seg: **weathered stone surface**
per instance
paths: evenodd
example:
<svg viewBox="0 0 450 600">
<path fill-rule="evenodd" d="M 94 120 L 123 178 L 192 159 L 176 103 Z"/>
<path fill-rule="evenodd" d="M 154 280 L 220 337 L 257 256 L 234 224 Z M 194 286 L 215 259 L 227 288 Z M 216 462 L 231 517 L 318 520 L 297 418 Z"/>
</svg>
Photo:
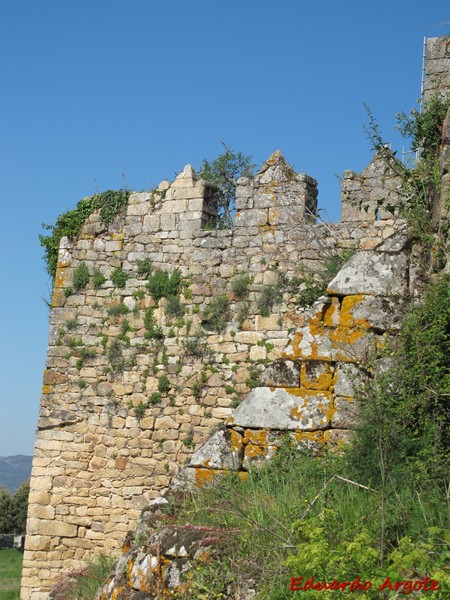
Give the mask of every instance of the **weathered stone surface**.
<svg viewBox="0 0 450 600">
<path fill-rule="evenodd" d="M 283 389 L 275 389 L 273 392 L 270 388 L 260 387 L 252 391 L 236 410 L 228 423 L 236 426 L 265 429 L 286 430 L 303 430 L 320 429 L 326 427 L 329 421 L 330 396 L 323 392 L 300 392 L 294 396 Z"/>
<path fill-rule="evenodd" d="M 172 183 L 165 182 L 153 193 L 132 194 L 127 209 L 106 229 L 97 212 L 90 216 L 77 238 L 61 242 L 30 497 L 29 548 L 24 565 L 23 600 L 44 594 L 64 568 L 80 567 L 94 549 L 110 551 L 119 547 L 127 531 L 133 527 L 143 506 L 170 487 L 206 484 L 231 468 L 241 477 L 249 476 L 245 469 L 272 456 L 286 431 L 302 450 L 320 450 L 324 444 L 340 447 L 354 419 L 354 366 L 382 346 L 396 324 L 391 309 L 420 275 L 410 257 L 410 243 L 398 214 L 400 195 L 397 178 L 376 159 L 360 174 L 346 173 L 343 184 L 344 224 L 316 224 L 317 182 L 306 175 L 295 173 L 278 152 L 271 156 L 254 179 L 241 178 L 236 189 L 237 225 L 231 230 L 215 230 L 215 187 L 198 179 L 190 165 Z M 283 281 L 323 272 L 325 260 L 345 247 L 353 247 L 358 251 L 329 286 L 329 294 L 307 309 L 299 308 L 295 292 L 282 285 Z M 147 285 L 149 267 L 152 273 L 181 271 L 180 307 Z M 155 556 L 134 556 L 126 593 L 146 595 L 140 571 L 153 569 Z M 84 261 L 91 275 L 98 268 L 106 280 L 97 288 L 91 278 L 85 288 L 69 294 L 74 270 Z M 181 546 L 173 543 L 174 551 L 163 568 L 168 577 L 180 577 Z M 251 277 L 245 297 L 239 298 L 232 292 L 234 278 L 243 272 Z M 210 332 L 203 329 L 204 312 L 222 295 Z M 261 296 L 275 284 L 281 293 L 271 306 L 260 306 Z M 125 288 L 118 288 L 112 281 L 116 268 L 128 274 Z M 210 432 L 226 419 L 228 428 L 210 439 Z M 442 64 L 434 63 L 435 77 Z"/>
<path fill-rule="evenodd" d="M 327 290 L 330 295 L 346 295 L 367 294 L 383 296 L 404 296 L 407 292 L 408 287 L 407 276 L 408 258 L 406 254 L 393 255 L 385 253 L 378 253 L 374 251 L 358 252 L 352 257 L 338 274 L 330 283 Z"/>
<path fill-rule="evenodd" d="M 279 360 L 268 366 L 261 377 L 261 383 L 270 387 L 299 387 L 300 375 L 300 369 L 299 364 L 289 360 Z"/>
<path fill-rule="evenodd" d="M 190 467 L 204 467 L 214 469 L 219 469 L 240 470 L 242 462 L 242 452 L 237 449 L 233 449 L 231 435 L 230 431 L 219 431 L 212 436 L 202 447 L 195 451 L 190 460 Z"/>
</svg>

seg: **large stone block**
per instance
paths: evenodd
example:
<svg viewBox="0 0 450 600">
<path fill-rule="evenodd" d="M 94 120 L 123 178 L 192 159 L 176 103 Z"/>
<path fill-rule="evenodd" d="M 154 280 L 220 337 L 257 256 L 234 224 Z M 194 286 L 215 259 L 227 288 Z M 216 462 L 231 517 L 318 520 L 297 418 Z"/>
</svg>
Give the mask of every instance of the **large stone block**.
<svg viewBox="0 0 450 600">
<path fill-rule="evenodd" d="M 332 411 L 331 394 L 324 392 L 318 392 L 303 390 L 297 391 L 295 395 L 284 389 L 272 389 L 264 387 L 254 389 L 238 407 L 228 422 L 234 426 L 253 428 L 296 431 L 297 430 L 314 430 L 326 428 L 329 424 Z"/>
<path fill-rule="evenodd" d="M 236 432 L 224 431 L 219 431 L 212 436 L 204 445 L 194 452 L 189 463 L 191 467 L 204 467 L 214 469 L 221 469 L 240 470 L 242 463 L 242 444 L 240 448 L 236 443 L 233 445 L 232 435 L 237 436 Z"/>
<path fill-rule="evenodd" d="M 407 277 L 408 273 L 408 259 L 406 253 L 394 254 L 381 253 L 374 251 L 363 251 L 353 256 L 330 283 L 327 290 L 330 295 L 350 295 L 365 294 L 383 296 L 403 296 L 407 293 L 408 287 Z"/>
</svg>

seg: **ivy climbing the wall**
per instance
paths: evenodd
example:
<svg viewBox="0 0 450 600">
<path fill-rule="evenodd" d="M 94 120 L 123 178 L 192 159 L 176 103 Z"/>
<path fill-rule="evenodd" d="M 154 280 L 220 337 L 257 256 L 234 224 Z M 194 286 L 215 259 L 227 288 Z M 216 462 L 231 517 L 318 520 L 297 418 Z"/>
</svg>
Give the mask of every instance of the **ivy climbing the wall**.
<svg viewBox="0 0 450 600">
<path fill-rule="evenodd" d="M 58 254 L 61 238 L 65 236 L 72 238 L 78 235 L 82 227 L 86 220 L 94 211 L 99 210 L 100 217 L 102 222 L 106 227 L 110 225 L 121 211 L 126 207 L 130 193 L 127 189 L 121 189 L 116 191 L 110 190 L 82 199 L 73 210 L 64 213 L 58 217 L 54 225 L 47 224 L 43 224 L 43 228 L 51 232 L 47 235 L 39 235 L 40 244 L 45 250 L 44 258 L 46 263 L 46 269 L 53 282 L 55 277 L 58 259 Z"/>
</svg>

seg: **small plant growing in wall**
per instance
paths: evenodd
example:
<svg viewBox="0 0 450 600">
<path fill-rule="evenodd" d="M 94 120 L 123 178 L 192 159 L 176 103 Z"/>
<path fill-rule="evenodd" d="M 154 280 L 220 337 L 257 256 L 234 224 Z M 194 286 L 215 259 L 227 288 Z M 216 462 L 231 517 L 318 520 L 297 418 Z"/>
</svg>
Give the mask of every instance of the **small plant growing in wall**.
<svg viewBox="0 0 450 600">
<path fill-rule="evenodd" d="M 112 282 L 116 287 L 121 289 L 125 288 L 127 280 L 128 280 L 128 275 L 127 273 L 123 271 L 121 267 L 118 267 L 112 272 L 110 277 Z"/>
<path fill-rule="evenodd" d="M 74 272 L 73 276 L 72 285 L 73 291 L 77 292 L 82 289 L 88 284 L 90 277 L 88 268 L 84 261 L 80 263 L 80 264 Z"/>
<path fill-rule="evenodd" d="M 143 403 L 141 402 L 135 406 L 134 407 L 134 414 L 135 416 L 138 420 L 139 421 L 144 417 L 146 409 L 147 409 L 147 405 Z"/>
<path fill-rule="evenodd" d="M 161 393 L 165 393 L 169 392 L 172 386 L 171 385 L 169 379 L 164 375 L 158 378 L 158 391 Z"/>
<path fill-rule="evenodd" d="M 282 298 L 282 293 L 279 286 L 273 285 L 265 285 L 261 290 L 260 294 L 257 301 L 257 305 L 260 313 L 262 317 L 268 317 L 274 305 L 280 302 Z"/>
<path fill-rule="evenodd" d="M 118 339 L 113 339 L 110 344 L 108 351 L 108 359 L 110 363 L 111 368 L 114 372 L 118 372 L 123 370 L 125 363 L 123 355 L 122 345 Z"/>
<path fill-rule="evenodd" d="M 147 278 L 151 275 L 152 271 L 152 265 L 149 259 L 146 259 L 142 260 L 138 260 L 137 263 L 137 270 L 138 276 L 143 277 L 147 277 Z"/>
<path fill-rule="evenodd" d="M 98 268 L 94 268 L 94 270 L 92 276 L 92 281 L 94 289 L 96 290 L 100 289 L 102 285 L 106 282 L 106 278 Z"/>
<path fill-rule="evenodd" d="M 144 326 L 146 330 L 145 335 L 145 339 L 160 340 L 164 339 L 164 335 L 161 327 L 156 325 L 154 319 L 154 312 L 153 308 L 147 308 L 145 312 L 144 322 Z"/>
<path fill-rule="evenodd" d="M 166 308 L 166 314 L 170 316 L 179 317 L 183 316 L 184 312 L 184 309 L 180 301 L 180 297 L 171 295 L 167 297 Z"/>
<path fill-rule="evenodd" d="M 203 386 L 201 381 L 197 379 L 192 385 L 192 394 L 197 400 L 201 397 L 203 389 Z"/>
<path fill-rule="evenodd" d="M 225 328 L 227 323 L 229 312 L 229 303 L 226 295 L 221 295 L 211 299 L 209 304 L 202 315 L 202 323 L 205 328 L 217 331 L 223 331 Z"/>
<path fill-rule="evenodd" d="M 197 358 L 201 358 L 206 354 L 207 347 L 205 339 L 200 332 L 198 332 L 191 337 L 183 339 L 183 346 L 187 355 L 193 356 Z"/>
<path fill-rule="evenodd" d="M 251 278 L 247 275 L 242 274 L 237 276 L 233 279 L 231 285 L 231 291 L 237 298 L 242 299 L 246 298 L 249 292 L 248 287 L 251 282 Z"/>
<path fill-rule="evenodd" d="M 149 400 L 149 404 L 152 406 L 154 406 L 160 403 L 161 399 L 161 393 L 159 392 L 152 392 L 150 395 Z"/>
<path fill-rule="evenodd" d="M 118 303 L 111 306 L 107 309 L 108 316 L 117 316 L 124 315 L 129 313 L 129 310 L 127 306 L 122 302 Z"/>
<path fill-rule="evenodd" d="M 184 438 L 182 442 L 185 447 L 192 449 L 195 447 L 194 437 L 194 434 L 192 430 L 191 429 L 185 438 Z"/>
<path fill-rule="evenodd" d="M 179 269 L 175 269 L 170 276 L 167 271 L 158 270 L 149 276 L 147 284 L 148 289 L 152 297 L 156 301 L 163 297 L 178 296 L 180 291 L 181 279 L 181 273 Z"/>
</svg>

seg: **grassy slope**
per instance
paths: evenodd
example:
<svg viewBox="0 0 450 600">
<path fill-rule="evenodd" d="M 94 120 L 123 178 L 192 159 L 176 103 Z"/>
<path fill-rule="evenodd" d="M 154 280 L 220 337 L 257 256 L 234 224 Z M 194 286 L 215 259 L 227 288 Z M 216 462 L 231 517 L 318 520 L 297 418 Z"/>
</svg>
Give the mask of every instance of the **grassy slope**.
<svg viewBox="0 0 450 600">
<path fill-rule="evenodd" d="M 0 600 L 15 600 L 20 598 L 20 584 L 22 565 L 23 555 L 19 551 L 11 549 L 0 550 Z"/>
</svg>

